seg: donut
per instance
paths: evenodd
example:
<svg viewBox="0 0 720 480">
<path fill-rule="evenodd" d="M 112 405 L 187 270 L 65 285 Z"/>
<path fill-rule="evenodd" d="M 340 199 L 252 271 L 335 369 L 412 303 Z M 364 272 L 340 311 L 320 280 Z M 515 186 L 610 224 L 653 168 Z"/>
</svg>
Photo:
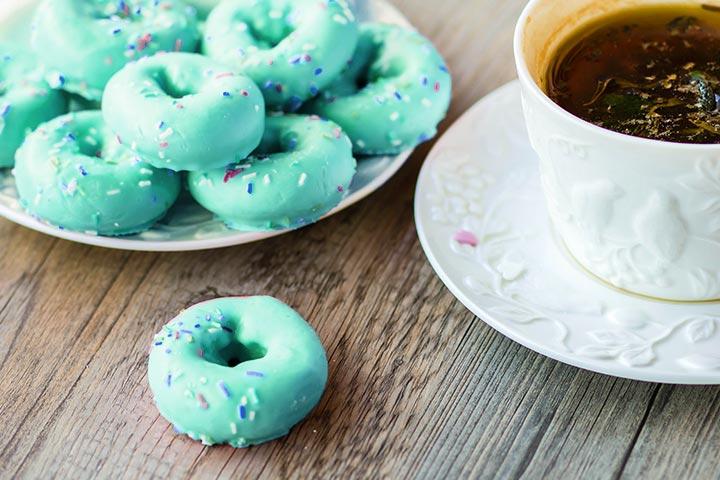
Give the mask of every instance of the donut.
<svg viewBox="0 0 720 480">
<path fill-rule="evenodd" d="M 193 197 L 204 207 L 217 215 L 229 228 L 247 231 L 259 231 L 299 227 L 317 220 L 340 202 L 346 194 L 356 170 L 356 162 L 352 155 L 352 147 L 349 139 L 336 124 L 321 120 L 317 117 L 295 115 L 267 116 L 266 128 L 261 144 L 251 157 L 227 167 L 204 172 L 190 172 L 188 176 L 189 189 Z"/>
<path fill-rule="evenodd" d="M 296 111 L 305 100 L 315 95 L 338 75 L 352 55 L 357 42 L 358 28 L 354 15 L 344 0 L 278 0 L 268 1 L 246 0 L 225 0 L 212 10 L 208 18 L 202 49 L 204 53 L 251 77 L 263 90 L 268 107 L 273 110 Z"/>
<path fill-rule="evenodd" d="M 205 170 L 223 167 L 248 156 L 259 144 L 263 134 L 265 119 L 264 99 L 258 87 L 248 77 L 230 72 L 221 64 L 201 55 L 186 53 L 169 53 L 146 58 L 128 65 L 110 79 L 103 97 L 102 108 L 105 121 L 121 139 L 135 149 L 153 166 L 175 170 Z"/>
<path fill-rule="evenodd" d="M 31 37 L 31 44 L 47 71 L 47 79 L 51 86 L 78 94 L 90 100 L 100 100 L 102 91 L 110 77 L 128 62 L 163 51 L 195 51 L 200 38 L 194 9 L 177 0 L 43 0 L 36 9 Z"/>
<path fill-rule="evenodd" d="M 67 101 L 62 93 L 51 89 L 43 79 L 32 53 L 18 47 L 2 43 L 0 47 L 0 168 L 13 167 L 15 152 L 25 139 L 26 134 L 42 123 L 67 112 Z"/>
<path fill-rule="evenodd" d="M 156 405 L 161 415 L 174 425 L 176 431 L 208 445 L 227 443 L 237 448 L 263 443 L 285 435 L 312 410 L 321 398 L 327 380 L 328 364 L 323 346 L 311 326 L 294 310 L 277 299 L 265 296 L 219 298 L 194 305 L 169 322 L 154 338 L 148 361 L 148 378 Z"/>
<path fill-rule="evenodd" d="M 29 135 L 17 153 L 14 174 L 21 204 L 26 210 L 49 223 L 65 229 L 115 236 L 136 233 L 146 230 L 162 217 L 177 198 L 181 185 L 180 176 L 172 171 L 155 168 L 141 160 L 127 147 L 120 143 L 103 121 L 101 111 L 83 111 L 68 114 L 41 125 Z"/>
<path fill-rule="evenodd" d="M 363 24 L 360 28 L 360 40 L 351 62 L 336 81 L 306 107 L 307 112 L 315 113 L 338 123 L 353 141 L 354 152 L 361 155 L 395 154 L 411 148 L 433 137 L 437 132 L 437 124 L 445 117 L 451 98 L 451 77 L 443 59 L 431 43 L 417 32 L 396 26 L 383 24 Z"/>
</svg>

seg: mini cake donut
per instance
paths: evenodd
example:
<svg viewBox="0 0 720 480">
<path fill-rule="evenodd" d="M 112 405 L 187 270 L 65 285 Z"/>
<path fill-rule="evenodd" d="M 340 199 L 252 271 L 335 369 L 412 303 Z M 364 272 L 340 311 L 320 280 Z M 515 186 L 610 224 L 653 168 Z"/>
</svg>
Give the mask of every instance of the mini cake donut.
<svg viewBox="0 0 720 480">
<path fill-rule="evenodd" d="M 0 43 L 0 168 L 13 167 L 15 152 L 24 140 L 27 133 L 42 123 L 66 112 L 68 103 L 62 93 L 50 89 L 37 68 L 36 61 L 31 53 L 17 47 Z"/>
<path fill-rule="evenodd" d="M 263 134 L 265 120 L 264 101 L 259 89 L 249 78 L 230 72 L 221 64 L 201 55 L 185 53 L 170 53 L 146 58 L 128 65 L 111 78 L 103 97 L 102 110 L 106 122 L 121 139 L 142 154 L 147 161 L 156 167 L 177 170 L 191 170 L 220 168 L 246 157 L 258 146 Z"/>
<path fill-rule="evenodd" d="M 215 299 L 192 306 L 170 322 L 155 336 L 149 357 L 148 378 L 158 410 L 179 431 L 207 445 L 227 442 L 234 447 L 245 447 L 262 443 L 286 435 L 291 428 L 309 414 L 321 397 L 327 380 L 328 366 L 324 349 L 312 327 L 294 310 L 275 298 L 263 296 Z"/>
<path fill-rule="evenodd" d="M 21 204 L 31 213 L 61 228 L 113 236 L 136 233 L 147 229 L 163 216 L 179 195 L 181 183 L 179 175 L 169 170 L 157 169 L 142 161 L 128 148 L 120 143 L 104 123 L 100 111 L 85 111 L 68 114 L 41 125 L 29 135 L 17 153 L 14 173 Z"/>
<path fill-rule="evenodd" d="M 360 29 L 360 39 L 351 63 L 336 81 L 308 106 L 307 110 L 338 123 L 352 139 L 355 153 L 364 155 L 395 154 L 415 146 L 433 137 L 436 133 L 437 124 L 445 117 L 451 98 L 451 78 L 443 59 L 431 43 L 417 32 L 392 25 L 378 24 L 363 24 Z"/>
<path fill-rule="evenodd" d="M 215 214 L 231 228 L 248 231 L 259 231 L 297 227 L 317 220 L 340 202 L 345 196 L 356 170 L 356 162 L 352 155 L 352 149 L 350 141 L 337 125 L 312 116 L 284 115 L 280 116 L 269 116 L 266 120 L 266 130 L 260 146 L 252 156 L 243 161 L 224 168 L 203 172 L 191 172 L 188 176 L 189 189 L 194 198 L 202 205 Z"/>
<path fill-rule="evenodd" d="M 315 95 L 337 76 L 351 56 L 357 42 L 358 28 L 353 13 L 344 0 L 276 0 L 263 2 L 255 0 L 224 0 L 209 14 L 203 46 L 204 53 L 251 77 L 263 90 L 269 109 L 296 111 L 305 100 Z"/>
<path fill-rule="evenodd" d="M 47 71 L 47 79 L 51 86 L 78 94 L 90 100 L 100 100 L 103 89 L 110 77 L 128 62 L 163 51 L 195 51 L 200 38 L 194 9 L 177 0 L 43 0 L 36 10 L 31 38 L 31 44 Z"/>
</svg>

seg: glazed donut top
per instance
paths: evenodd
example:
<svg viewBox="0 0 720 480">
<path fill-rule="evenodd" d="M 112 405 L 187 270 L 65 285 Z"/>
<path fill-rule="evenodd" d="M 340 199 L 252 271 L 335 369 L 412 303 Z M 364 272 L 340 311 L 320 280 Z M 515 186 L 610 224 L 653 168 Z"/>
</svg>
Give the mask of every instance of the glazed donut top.
<svg viewBox="0 0 720 480">
<path fill-rule="evenodd" d="M 263 90 L 268 107 L 275 110 L 284 109 L 291 111 L 297 110 L 303 101 L 315 95 L 337 75 L 351 56 L 357 42 L 358 28 L 354 15 L 345 0 L 226 0 L 213 10 L 208 18 L 203 46 L 204 53 L 235 68 L 251 77 Z"/>
<path fill-rule="evenodd" d="M 110 77 L 128 62 L 163 51 L 195 51 L 199 38 L 195 9 L 177 0 L 43 0 L 36 10 L 31 38 L 33 48 L 48 71 L 47 79 L 51 86 L 72 92 L 91 100 L 100 100 L 103 89 Z"/>
</svg>

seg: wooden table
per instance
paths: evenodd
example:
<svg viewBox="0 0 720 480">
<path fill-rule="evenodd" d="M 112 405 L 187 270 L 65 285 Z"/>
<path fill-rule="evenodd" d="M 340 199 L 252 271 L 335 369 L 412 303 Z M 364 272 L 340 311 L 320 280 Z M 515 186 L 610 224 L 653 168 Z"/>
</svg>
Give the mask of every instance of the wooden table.
<svg viewBox="0 0 720 480">
<path fill-rule="evenodd" d="M 499 335 L 467 311 L 443 286 L 422 254 L 413 225 L 412 204 L 416 175 L 428 149 L 424 146 L 389 184 L 361 204 L 315 226 L 261 243 L 214 251 L 178 254 L 130 253 L 83 246 L 45 236 L 0 220 L 0 478 L 156 478 L 181 477 L 428 478 L 508 477 L 549 478 L 720 478 L 720 388 L 658 385 L 618 379 L 583 371 L 540 356 Z M 208 448 L 175 433 L 154 407 L 146 379 L 147 350 L 154 332 L 187 305 L 219 296 L 256 293 L 275 295 L 301 311 L 318 330 L 330 358 L 330 380 L 318 409 L 284 439 L 244 450 L 221 447 Z M 523 5 L 523 0 L 396 0 L 397 5 L 438 45 L 454 72 L 455 96 L 450 122 L 483 95 L 514 77 L 511 48 L 512 27 Z"/>
</svg>

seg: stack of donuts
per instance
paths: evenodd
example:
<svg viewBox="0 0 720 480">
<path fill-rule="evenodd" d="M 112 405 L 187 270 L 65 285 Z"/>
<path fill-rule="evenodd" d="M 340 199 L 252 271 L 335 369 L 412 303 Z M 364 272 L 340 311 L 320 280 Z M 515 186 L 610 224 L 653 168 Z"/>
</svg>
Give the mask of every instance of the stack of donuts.
<svg viewBox="0 0 720 480">
<path fill-rule="evenodd" d="M 13 167 L 20 203 L 33 215 L 60 228 L 111 236 L 134 234 L 150 228 L 168 212 L 185 186 L 195 200 L 220 218 L 230 228 L 249 231 L 295 228 L 315 221 L 342 201 L 364 156 L 397 154 L 433 137 L 451 101 L 451 79 L 443 60 L 431 43 L 415 31 L 384 24 L 359 24 L 345 0 L 223 0 L 200 22 L 195 9 L 179 0 L 42 0 L 35 11 L 30 50 L 0 44 L 0 167 Z"/>
</svg>

